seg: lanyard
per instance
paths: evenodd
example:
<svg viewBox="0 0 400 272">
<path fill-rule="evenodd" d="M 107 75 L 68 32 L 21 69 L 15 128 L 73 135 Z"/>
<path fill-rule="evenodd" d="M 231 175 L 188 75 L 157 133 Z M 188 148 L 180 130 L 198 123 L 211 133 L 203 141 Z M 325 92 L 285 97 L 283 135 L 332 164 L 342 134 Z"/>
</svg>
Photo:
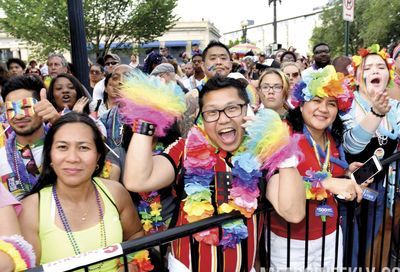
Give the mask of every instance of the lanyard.
<svg viewBox="0 0 400 272">
<path fill-rule="evenodd" d="M 330 172 L 329 170 L 330 158 L 330 141 L 328 138 L 325 147 L 325 154 L 326 154 L 324 163 L 322 163 L 322 161 L 318 151 L 317 145 L 313 138 L 311 137 L 310 137 L 313 147 L 315 155 L 320 165 L 321 169 L 321 171 Z"/>
</svg>

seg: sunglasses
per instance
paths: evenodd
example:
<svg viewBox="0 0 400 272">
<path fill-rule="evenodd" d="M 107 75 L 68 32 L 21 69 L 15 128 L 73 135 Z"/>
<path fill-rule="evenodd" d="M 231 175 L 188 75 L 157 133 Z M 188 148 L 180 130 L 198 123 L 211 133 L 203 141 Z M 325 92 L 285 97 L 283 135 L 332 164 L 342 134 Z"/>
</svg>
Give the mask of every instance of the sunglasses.
<svg viewBox="0 0 400 272">
<path fill-rule="evenodd" d="M 299 72 L 294 72 L 296 73 L 286 73 L 286 76 L 290 78 L 290 77 L 295 78 L 297 78 L 299 76 Z"/>
<path fill-rule="evenodd" d="M 107 62 L 106 61 L 105 66 L 117 65 L 119 63 L 116 61 L 112 61 L 114 62 Z"/>
</svg>

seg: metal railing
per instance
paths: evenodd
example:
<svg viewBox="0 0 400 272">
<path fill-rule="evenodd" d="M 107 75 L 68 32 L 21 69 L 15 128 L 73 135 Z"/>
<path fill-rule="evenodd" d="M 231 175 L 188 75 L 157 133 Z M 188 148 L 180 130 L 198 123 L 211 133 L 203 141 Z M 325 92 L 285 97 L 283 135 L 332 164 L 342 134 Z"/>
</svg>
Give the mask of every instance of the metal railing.
<svg viewBox="0 0 400 272">
<path fill-rule="evenodd" d="M 399 267 L 400 257 L 400 217 L 396 215 L 396 195 L 399 189 L 399 172 L 395 171 L 395 176 L 393 214 L 392 222 L 387 222 L 387 210 L 388 186 L 385 186 L 382 227 L 381 241 L 377 241 L 375 234 L 367 238 L 366 222 L 368 218 L 364 216 L 372 206 L 374 210 L 372 223 L 372 233 L 375 233 L 378 227 L 375 223 L 376 210 L 377 202 L 372 205 L 365 201 L 362 205 L 358 205 L 355 201 L 346 203 L 339 201 L 338 208 L 338 219 L 336 223 L 336 234 L 340 232 L 340 221 L 345 207 L 346 211 L 346 229 L 343 233 L 343 260 L 338 259 L 339 241 L 339 235 L 335 236 L 335 267 L 343 261 L 344 271 L 353 271 L 350 267 L 360 267 L 364 272 L 367 267 L 377 269 L 374 271 L 380 271 L 385 267 Z M 233 212 L 229 214 L 221 214 L 193 223 L 169 229 L 165 231 L 118 244 L 65 259 L 49 264 L 45 264 L 28 270 L 29 272 L 50 271 L 74 271 L 80 269 L 89 270 L 89 266 L 120 257 L 124 258 L 125 271 L 128 271 L 127 262 L 127 255 L 137 251 L 163 245 L 180 238 L 187 236 L 191 236 L 196 233 L 220 225 L 229 220 L 243 218 L 239 212 Z M 266 232 L 262 234 L 267 236 L 266 247 L 262 238 L 259 246 L 261 266 L 266 268 L 267 272 L 270 268 L 271 249 L 270 242 L 271 235 L 270 226 L 272 209 L 264 205 L 258 209 L 256 213 L 266 212 Z M 286 253 L 286 259 L 287 267 L 290 267 L 291 254 L 290 249 L 291 241 L 291 230 L 292 224 L 288 223 L 286 244 L 288 249 Z M 400 155 L 399 151 L 381 162 L 384 168 L 395 161 L 397 170 L 399 169 Z M 324 268 L 325 260 L 325 235 L 326 227 L 323 222 L 322 247 L 320 265 Z M 308 245 L 309 241 L 308 231 L 305 233 L 305 249 L 304 268 L 308 268 Z M 308 219 L 311 215 L 306 212 L 306 229 L 308 229 Z M 400 200 L 397 211 L 400 215 Z M 162 270 L 166 271 L 164 265 L 162 263 Z M 308 211 L 309 200 L 307 203 L 306 211 Z M 385 178 L 388 180 L 388 170 Z M 372 185 L 378 188 L 378 183 Z M 388 234 L 387 227 L 391 227 Z M 390 235 L 389 243 L 387 235 Z M 356 235 L 359 239 L 354 239 Z M 354 250 L 355 246 L 359 250 Z"/>
</svg>

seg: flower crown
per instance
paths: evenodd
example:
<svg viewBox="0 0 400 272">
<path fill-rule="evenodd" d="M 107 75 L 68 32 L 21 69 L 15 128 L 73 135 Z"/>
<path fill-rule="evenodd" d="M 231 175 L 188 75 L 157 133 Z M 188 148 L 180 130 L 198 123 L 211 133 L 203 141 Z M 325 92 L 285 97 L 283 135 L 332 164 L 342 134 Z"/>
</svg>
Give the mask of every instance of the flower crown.
<svg viewBox="0 0 400 272">
<path fill-rule="evenodd" d="M 302 77 L 302 81 L 295 85 L 293 92 L 293 99 L 292 104 L 296 107 L 303 103 L 311 100 L 315 97 L 333 97 L 337 98 L 339 111 L 346 112 L 350 109 L 354 96 L 349 84 L 347 77 L 346 79 L 342 73 L 337 73 L 335 69 L 332 65 L 327 65 L 325 68 L 307 73 Z"/>
<path fill-rule="evenodd" d="M 361 64 L 363 59 L 367 56 L 371 54 L 375 54 L 380 56 L 386 62 L 389 72 L 390 77 L 389 86 L 390 87 L 392 86 L 394 77 L 394 62 L 393 60 L 388 53 L 387 53 L 385 48 L 381 49 L 379 45 L 377 44 L 372 44 L 370 47 L 366 48 L 360 48 L 357 53 L 359 54 L 352 57 L 352 62 L 347 68 L 349 72 L 349 74 L 355 77 L 357 69 Z M 352 84 L 355 85 L 354 80 L 354 78 Z"/>
</svg>

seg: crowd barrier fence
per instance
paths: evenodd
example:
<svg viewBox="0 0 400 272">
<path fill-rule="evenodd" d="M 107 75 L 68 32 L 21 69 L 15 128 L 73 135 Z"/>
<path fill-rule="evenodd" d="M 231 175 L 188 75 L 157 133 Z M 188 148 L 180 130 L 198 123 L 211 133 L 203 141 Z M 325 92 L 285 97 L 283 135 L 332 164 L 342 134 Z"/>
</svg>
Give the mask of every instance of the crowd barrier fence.
<svg viewBox="0 0 400 272">
<path fill-rule="evenodd" d="M 346 209 L 346 227 L 343 231 L 343 266 L 339 271 L 379 271 L 399 269 L 400 255 L 400 197 L 399 172 L 395 171 L 394 193 L 389 191 L 389 185 L 384 186 L 383 220 L 379 227 L 375 223 L 375 218 L 378 207 L 376 202 L 369 203 L 365 201 L 360 205 L 355 202 L 346 202 L 339 201 L 339 211 L 336 229 L 340 231 L 339 226 L 342 218 L 341 213 Z M 229 214 L 221 214 L 193 223 L 169 229 L 165 231 L 107 247 L 39 266 L 28 270 L 30 272 L 74 271 L 80 269 L 88 272 L 90 266 L 112 259 L 123 257 L 125 265 L 127 262 L 127 255 L 137 251 L 156 247 L 161 248 L 161 253 L 165 252 L 166 245 L 173 240 L 192 235 L 203 230 L 221 225 L 226 221 L 243 217 L 239 212 L 233 212 Z M 270 241 L 271 233 L 269 224 L 273 209 L 267 205 L 260 206 L 256 213 L 264 212 L 266 216 L 266 230 L 262 235 L 266 235 L 267 239 L 260 238 L 260 264 L 266 271 L 270 271 Z M 381 162 L 385 170 L 386 180 L 388 180 L 389 173 L 388 166 L 392 165 L 399 170 L 400 158 L 400 151 Z M 290 268 L 291 253 L 290 248 L 291 224 L 287 225 L 287 252 L 286 257 L 287 267 Z M 373 208 L 372 233 L 380 229 L 378 235 L 368 235 L 367 227 L 368 211 Z M 335 237 L 335 267 L 342 261 L 338 259 L 339 236 Z M 306 231 L 304 268 L 308 268 L 308 236 Z M 322 237 L 321 267 L 324 267 L 325 257 L 324 251 L 325 235 Z M 392 208 L 388 207 L 388 200 L 394 196 Z M 160 270 L 167 271 L 162 261 Z M 372 188 L 378 188 L 379 184 L 372 183 Z M 312 215 L 306 214 L 306 219 Z M 126 264 L 124 271 L 128 271 Z M 309 200 L 305 205 L 309 206 Z M 327 231 L 324 226 L 323 232 Z M 354 239 L 356 235 L 359 239 Z M 353 249 L 357 247 L 358 251 Z"/>
</svg>

